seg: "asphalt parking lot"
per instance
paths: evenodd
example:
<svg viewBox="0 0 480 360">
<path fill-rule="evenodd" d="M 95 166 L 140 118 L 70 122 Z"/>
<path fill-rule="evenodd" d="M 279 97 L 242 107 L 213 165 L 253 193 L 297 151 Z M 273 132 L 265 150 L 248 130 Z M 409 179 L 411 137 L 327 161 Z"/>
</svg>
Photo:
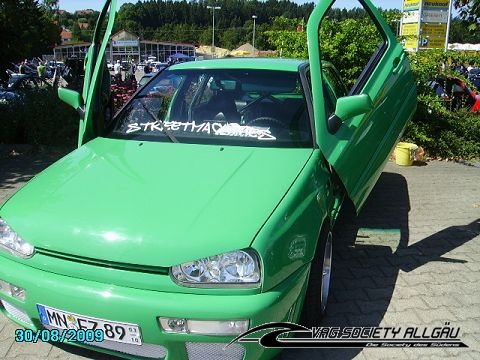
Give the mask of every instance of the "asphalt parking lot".
<svg viewBox="0 0 480 360">
<path fill-rule="evenodd" d="M 332 326 L 431 327 L 442 327 L 446 324 L 460 329 L 458 337 L 469 347 L 458 349 L 353 349 L 293 349 L 284 351 L 279 358 L 283 360 L 304 359 L 480 359 L 480 163 L 468 164 L 440 161 L 434 161 L 402 168 L 390 160 L 359 217 L 343 216 L 338 223 L 341 235 L 335 241 L 332 283 L 328 312 L 321 326 Z M 34 175 L 62 155 L 63 151 L 32 152 L 29 147 L 0 145 L 0 204 Z M 15 325 L 0 314 L 0 358 L 33 359 L 106 359 L 107 357 L 69 346 L 56 347 L 48 343 L 16 343 L 14 337 Z"/>
</svg>

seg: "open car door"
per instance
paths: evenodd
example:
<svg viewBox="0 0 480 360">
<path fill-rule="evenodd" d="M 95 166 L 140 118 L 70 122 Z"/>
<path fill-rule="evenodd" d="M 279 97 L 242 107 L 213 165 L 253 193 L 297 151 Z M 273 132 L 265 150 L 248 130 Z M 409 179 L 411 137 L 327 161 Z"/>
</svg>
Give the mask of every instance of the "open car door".
<svg viewBox="0 0 480 360">
<path fill-rule="evenodd" d="M 321 65 L 323 59 L 333 63 L 339 71 L 347 73 L 358 65 L 358 59 L 352 56 L 352 64 L 345 64 L 345 56 L 340 63 L 338 57 L 332 56 L 333 51 L 321 45 L 336 36 L 342 29 L 329 14 L 335 6 L 335 0 L 322 0 L 316 6 L 309 19 L 307 29 L 311 79 L 315 118 L 316 136 L 320 148 L 343 184 L 355 207 L 360 209 L 381 173 L 384 166 L 403 131 L 407 121 L 412 117 L 416 107 L 416 89 L 406 54 L 375 6 L 368 0 L 359 0 L 357 7 L 365 9 L 365 18 L 361 20 L 361 31 L 365 31 L 370 42 L 374 38 L 379 45 L 370 50 L 358 72 L 357 78 L 346 94 L 339 94 L 331 91 L 327 84 L 329 77 Z M 342 43 L 341 52 L 351 51 L 348 45 Z M 357 43 L 360 35 L 358 24 L 355 30 Z M 347 42 L 349 37 L 344 34 L 342 38 Z"/>
<path fill-rule="evenodd" d="M 72 90 L 63 88 L 59 88 L 58 92 L 61 99 L 75 108 L 81 115 L 78 138 L 78 147 L 90 140 L 98 136 L 103 132 L 105 125 L 110 119 L 112 115 L 111 88 L 110 73 L 107 67 L 105 53 L 111 34 L 116 16 L 117 0 L 107 0 L 98 18 L 90 46 L 85 59 L 85 74 L 83 86 L 82 95 Z"/>
</svg>

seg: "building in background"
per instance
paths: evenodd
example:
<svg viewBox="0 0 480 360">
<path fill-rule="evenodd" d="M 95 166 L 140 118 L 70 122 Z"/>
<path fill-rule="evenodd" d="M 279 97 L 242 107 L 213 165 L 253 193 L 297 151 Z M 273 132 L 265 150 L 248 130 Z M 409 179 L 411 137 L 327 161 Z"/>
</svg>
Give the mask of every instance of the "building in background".
<svg viewBox="0 0 480 360">
<path fill-rule="evenodd" d="M 61 39 L 61 43 L 62 45 L 68 43 L 70 43 L 72 40 L 72 32 L 69 30 L 65 28 L 62 28 L 62 30 L 60 34 Z"/>
<path fill-rule="evenodd" d="M 112 63 L 117 60 L 124 61 L 128 61 L 132 60 L 137 63 L 144 62 L 149 58 L 157 61 L 164 62 L 173 55 L 180 53 L 192 58 L 196 57 L 195 46 L 191 44 L 177 43 L 149 40 L 140 40 L 138 36 L 132 33 L 123 30 L 111 36 L 110 42 L 107 47 L 106 53 L 107 61 Z M 75 58 L 84 58 L 87 52 L 90 43 L 68 43 L 54 48 L 54 58 L 59 61 L 74 57 Z"/>
</svg>

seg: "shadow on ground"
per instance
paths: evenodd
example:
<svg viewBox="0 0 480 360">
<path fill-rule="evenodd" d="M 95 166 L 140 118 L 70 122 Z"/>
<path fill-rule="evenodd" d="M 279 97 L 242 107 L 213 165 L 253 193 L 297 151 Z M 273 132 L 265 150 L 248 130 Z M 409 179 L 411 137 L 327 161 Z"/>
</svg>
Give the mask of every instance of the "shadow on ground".
<svg viewBox="0 0 480 360">
<path fill-rule="evenodd" d="M 15 189 L 38 173 L 63 156 L 71 150 L 67 148 L 47 148 L 35 148 L 29 145 L 10 145 L 0 144 L 0 189 Z"/>
<path fill-rule="evenodd" d="M 480 220 L 461 226 L 452 226 L 425 238 L 418 242 L 409 246 L 409 220 L 410 204 L 407 183 L 402 175 L 391 173 L 383 173 L 380 178 L 358 217 L 350 207 L 345 208 L 337 222 L 332 275 L 332 282 L 327 313 L 320 326 L 344 327 L 349 326 L 379 326 L 390 304 L 400 270 L 408 272 L 432 261 L 457 262 L 462 260 L 449 259 L 443 255 L 471 240 L 480 234 Z M 363 349 L 317 349 L 288 349 L 278 356 L 276 360 L 305 359 L 352 359 Z"/>
</svg>

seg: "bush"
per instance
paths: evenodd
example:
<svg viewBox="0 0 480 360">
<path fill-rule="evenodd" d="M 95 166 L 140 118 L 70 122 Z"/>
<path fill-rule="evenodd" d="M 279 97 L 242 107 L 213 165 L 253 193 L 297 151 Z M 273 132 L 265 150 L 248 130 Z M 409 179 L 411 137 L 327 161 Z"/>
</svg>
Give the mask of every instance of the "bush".
<svg viewBox="0 0 480 360">
<path fill-rule="evenodd" d="M 480 114 L 474 114 L 464 110 L 460 110 L 456 112 L 450 112 L 446 111 L 440 112 L 425 105 L 425 103 L 420 102 L 414 118 L 407 126 L 403 139 L 421 146 L 425 149 L 427 156 L 435 158 L 463 159 L 467 160 L 471 159 L 480 158 Z"/>
<path fill-rule="evenodd" d="M 411 55 L 412 70 L 417 81 L 418 101 L 417 110 L 411 122 L 407 125 L 403 140 L 414 143 L 424 148 L 427 156 L 432 158 L 469 159 L 480 158 L 480 113 L 472 113 L 464 109 L 453 111 L 448 110 L 442 101 L 428 85 L 428 81 L 440 75 L 443 76 L 452 75 L 460 78 L 468 83 L 467 79 L 461 74 L 451 69 L 452 64 L 460 64 L 473 63 L 472 55 L 461 52 L 450 51 L 446 53 L 441 50 L 423 50 Z M 480 63 L 480 57 L 477 56 L 477 63 Z"/>
<path fill-rule="evenodd" d="M 0 143 L 10 143 L 38 145 L 63 146 L 72 147 L 77 146 L 79 116 L 77 112 L 58 98 L 56 89 L 52 88 L 41 92 L 27 92 L 19 99 L 5 103 L 0 103 Z M 114 112 L 118 111 L 136 90 L 136 82 L 132 81 L 112 85 L 112 93 Z"/>
<path fill-rule="evenodd" d="M 75 110 L 60 100 L 57 95 L 56 90 L 52 88 L 40 93 L 36 92 L 28 92 L 20 99 L 4 104 L 0 104 L 0 143 L 26 143 L 34 145 L 75 146 L 77 141 L 79 117 Z"/>
</svg>

